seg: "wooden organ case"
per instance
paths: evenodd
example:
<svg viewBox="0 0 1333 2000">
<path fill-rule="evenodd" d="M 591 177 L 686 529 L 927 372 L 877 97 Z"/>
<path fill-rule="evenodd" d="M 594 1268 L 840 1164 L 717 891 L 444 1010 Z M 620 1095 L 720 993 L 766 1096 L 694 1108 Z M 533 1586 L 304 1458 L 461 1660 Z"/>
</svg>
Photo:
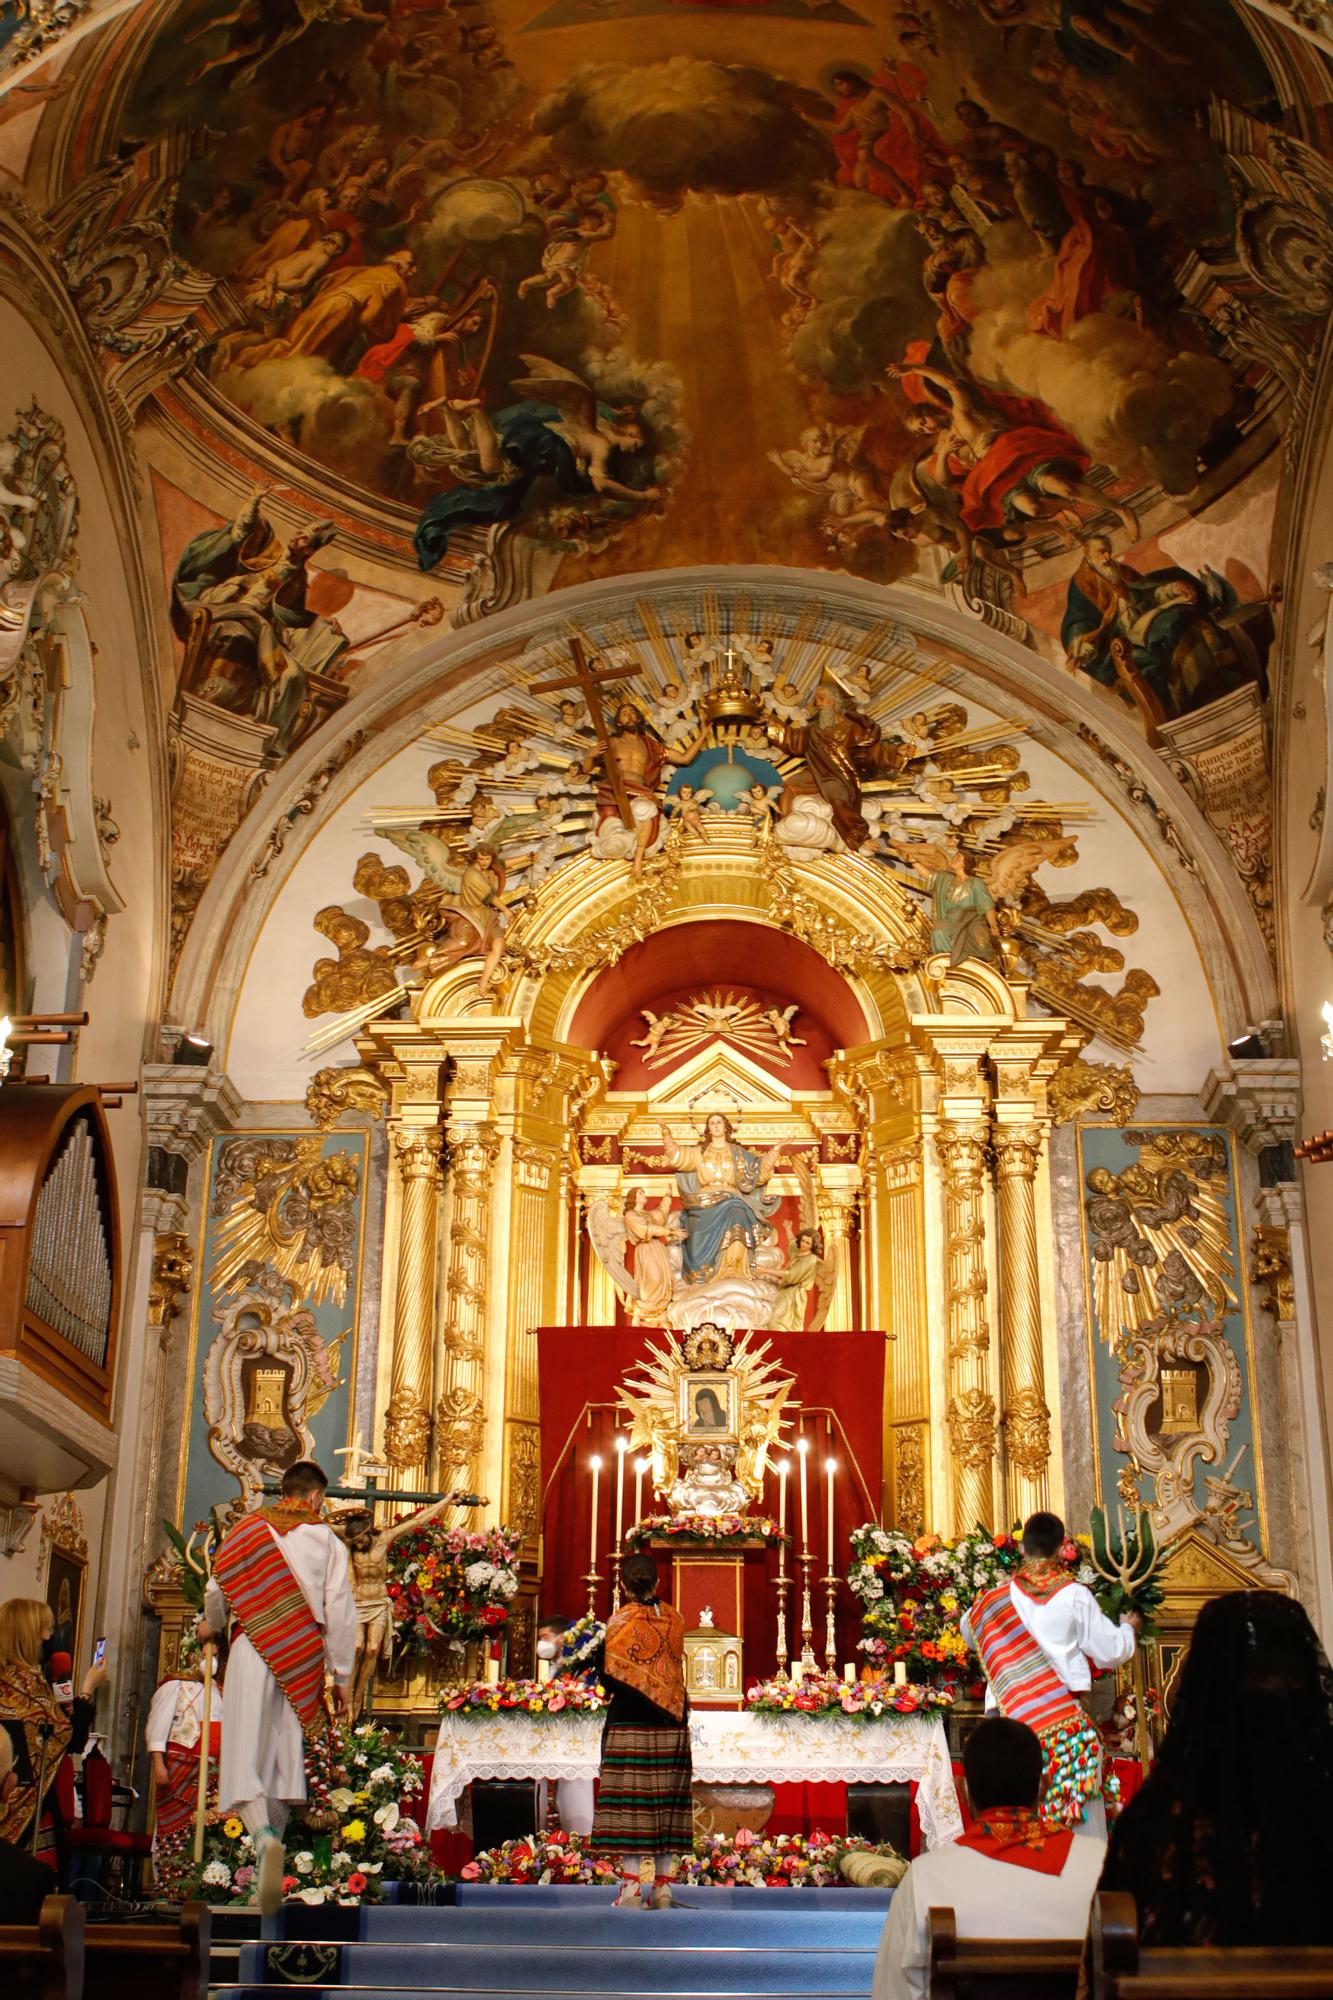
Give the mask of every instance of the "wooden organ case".
<svg viewBox="0 0 1333 2000">
<path fill-rule="evenodd" d="M 92 1417 L 110 1424 L 121 1273 L 117 1202 L 110 1135 L 99 1092 L 95 1087 L 16 1084 L 0 1089 L 0 1365 L 11 1359 L 44 1379 Z"/>
</svg>

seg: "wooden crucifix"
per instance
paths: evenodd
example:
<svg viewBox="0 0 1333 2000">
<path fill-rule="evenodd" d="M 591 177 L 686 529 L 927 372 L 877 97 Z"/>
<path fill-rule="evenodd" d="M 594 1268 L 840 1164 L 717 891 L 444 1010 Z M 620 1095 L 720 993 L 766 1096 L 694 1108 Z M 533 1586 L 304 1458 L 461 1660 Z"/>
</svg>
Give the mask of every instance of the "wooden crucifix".
<svg viewBox="0 0 1333 2000">
<path fill-rule="evenodd" d="M 600 684 L 626 680 L 642 672 L 642 666 L 636 662 L 626 667 L 590 668 L 579 637 L 571 635 L 569 642 L 574 674 L 532 685 L 531 693 L 538 694 L 576 687 L 583 693 L 622 823 L 629 831 L 635 828 L 628 795 L 611 744 L 611 737 L 600 697 Z"/>
</svg>

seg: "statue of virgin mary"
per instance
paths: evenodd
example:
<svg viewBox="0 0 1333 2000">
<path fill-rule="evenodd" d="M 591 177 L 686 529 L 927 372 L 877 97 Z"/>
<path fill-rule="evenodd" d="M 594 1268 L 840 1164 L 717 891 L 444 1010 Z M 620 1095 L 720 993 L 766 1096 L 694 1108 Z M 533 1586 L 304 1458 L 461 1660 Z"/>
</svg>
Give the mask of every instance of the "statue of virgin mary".
<svg viewBox="0 0 1333 2000">
<path fill-rule="evenodd" d="M 683 1206 L 685 1237 L 682 1254 L 683 1274 L 687 1286 L 726 1276 L 749 1278 L 754 1275 L 753 1254 L 758 1244 L 770 1235 L 769 1219 L 780 1207 L 781 1197 L 764 1192 L 781 1153 L 778 1146 L 758 1155 L 735 1140 L 731 1124 L 724 1114 L 713 1112 L 706 1118 L 699 1144 L 680 1146 L 665 1123 L 660 1127 L 666 1164 L 677 1170 L 677 1185 Z"/>
</svg>

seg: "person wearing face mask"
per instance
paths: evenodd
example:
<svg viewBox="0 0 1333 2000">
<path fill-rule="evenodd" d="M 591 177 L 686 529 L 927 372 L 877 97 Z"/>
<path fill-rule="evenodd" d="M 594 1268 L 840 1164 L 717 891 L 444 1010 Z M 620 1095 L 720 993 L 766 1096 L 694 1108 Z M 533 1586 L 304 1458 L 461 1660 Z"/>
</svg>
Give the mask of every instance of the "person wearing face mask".
<svg viewBox="0 0 1333 2000">
<path fill-rule="evenodd" d="M 590 1835 L 594 1816 L 594 1781 L 590 1779 L 560 1779 L 556 1786 L 556 1809 L 559 1822 L 566 1832 L 582 1836 Z M 539 1627 L 536 1650 L 538 1659 L 548 1661 L 553 1675 L 560 1674 L 566 1634 L 572 1621 L 560 1615 L 548 1615 Z M 539 1822 L 546 1818 L 545 1784 L 544 1780 L 538 1806 Z M 586 1665 L 569 1671 L 596 1677 L 595 1667 L 590 1670 Z"/>
<path fill-rule="evenodd" d="M 60 1866 L 64 1817 L 60 1802 L 61 1793 L 72 1797 L 72 1787 L 58 1786 L 56 1780 L 66 1755 L 82 1753 L 94 1720 L 96 1692 L 108 1677 L 105 1666 L 90 1667 L 74 1700 L 69 1705 L 58 1701 L 43 1672 L 53 1651 L 53 1610 L 41 1600 L 18 1598 L 0 1605 L 0 1728 L 8 1738 L 15 1783 L 0 1801 L 0 1840 L 27 1847 L 31 1844 L 34 1816 L 38 1822 L 35 1856 L 53 1870 Z"/>
</svg>

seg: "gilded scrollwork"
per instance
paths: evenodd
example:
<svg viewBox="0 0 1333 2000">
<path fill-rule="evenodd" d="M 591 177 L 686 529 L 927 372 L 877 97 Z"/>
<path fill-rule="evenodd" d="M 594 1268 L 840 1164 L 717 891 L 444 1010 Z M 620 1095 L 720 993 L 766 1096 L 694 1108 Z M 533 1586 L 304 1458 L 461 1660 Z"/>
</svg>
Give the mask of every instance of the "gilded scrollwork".
<svg viewBox="0 0 1333 2000">
<path fill-rule="evenodd" d="M 183 1297 L 189 1288 L 194 1266 L 193 1246 L 187 1236 L 178 1232 L 164 1232 L 155 1236 L 149 1289 L 148 1322 L 159 1329 L 161 1338 L 165 1341 L 174 1323 L 181 1315 Z"/>
<path fill-rule="evenodd" d="M 361 1167 L 355 1152 L 326 1150 L 322 1136 L 277 1139 L 253 1137 L 232 1139 L 219 1151 L 210 1211 L 215 1220 L 213 1283 L 215 1290 L 226 1289 L 249 1264 L 270 1264 L 316 1305 L 328 1300 L 341 1306 L 345 1301 L 355 1259 Z"/>
<path fill-rule="evenodd" d="M 945 1414 L 952 1455 L 956 1465 L 972 1475 L 984 1475 L 984 1483 L 976 1489 L 985 1496 L 985 1503 L 976 1518 L 982 1519 L 990 1512 L 989 1477 L 996 1446 L 996 1406 L 989 1392 L 972 1386 L 951 1397 Z"/>
<path fill-rule="evenodd" d="M 349 1069 L 326 1067 L 317 1071 L 307 1087 L 305 1098 L 306 1108 L 317 1128 L 324 1133 L 330 1132 L 344 1113 L 351 1110 L 362 1110 L 378 1116 L 382 1114 L 388 1101 L 388 1087 L 373 1071 L 358 1067 Z"/>
<path fill-rule="evenodd" d="M 1279 1321 L 1294 1321 L 1296 1314 L 1295 1289 L 1289 1232 L 1286 1227 L 1255 1225 L 1251 1248 L 1251 1281 L 1260 1288 L 1259 1306 Z"/>
<path fill-rule="evenodd" d="M 1131 1118 L 1137 1106 L 1140 1094 L 1131 1065 L 1097 1064 L 1086 1061 L 1082 1056 L 1075 1056 L 1062 1063 L 1049 1080 L 1047 1091 L 1051 1112 L 1057 1123 L 1065 1123 L 1081 1117 L 1093 1115 L 1104 1116 L 1116 1124 L 1124 1124 Z"/>
</svg>

